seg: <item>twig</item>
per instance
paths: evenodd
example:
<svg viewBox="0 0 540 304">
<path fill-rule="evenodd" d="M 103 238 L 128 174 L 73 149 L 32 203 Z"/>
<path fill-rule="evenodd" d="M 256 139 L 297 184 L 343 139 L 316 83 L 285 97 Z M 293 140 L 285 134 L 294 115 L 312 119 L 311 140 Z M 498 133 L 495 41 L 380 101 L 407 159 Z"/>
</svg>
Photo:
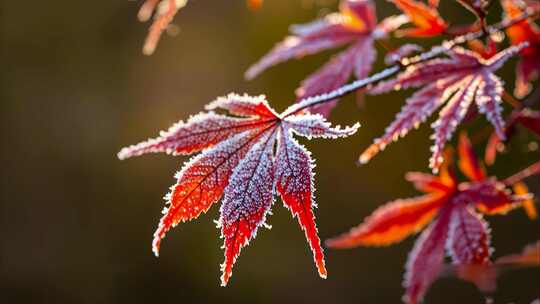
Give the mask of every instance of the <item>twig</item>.
<svg viewBox="0 0 540 304">
<path fill-rule="evenodd" d="M 540 174 L 540 160 L 521 171 L 507 178 L 502 182 L 507 185 L 512 185 L 524 179 L 537 174 Z"/>
<path fill-rule="evenodd" d="M 520 102 L 505 90 L 504 90 L 502 95 L 502 99 L 509 104 L 515 109 L 517 109 L 521 107 L 522 105 L 522 103 Z"/>
</svg>

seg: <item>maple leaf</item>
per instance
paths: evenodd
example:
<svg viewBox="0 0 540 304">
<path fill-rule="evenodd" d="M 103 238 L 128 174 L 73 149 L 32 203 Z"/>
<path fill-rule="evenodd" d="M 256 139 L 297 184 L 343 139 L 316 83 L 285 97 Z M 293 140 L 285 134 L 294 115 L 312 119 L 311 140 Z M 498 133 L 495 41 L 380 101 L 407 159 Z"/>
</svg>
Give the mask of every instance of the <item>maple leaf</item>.
<svg viewBox="0 0 540 304">
<path fill-rule="evenodd" d="M 187 4 L 187 0 L 146 0 L 139 10 L 138 19 L 142 22 L 148 21 L 154 13 L 154 20 L 151 26 L 143 47 L 143 52 L 145 55 L 149 55 L 153 54 L 156 48 L 162 34 L 170 24 L 178 11 Z"/>
<path fill-rule="evenodd" d="M 359 246 L 386 246 L 398 242 L 420 230 L 425 229 L 416 242 L 408 258 L 404 283 L 406 290 L 404 299 L 406 303 L 419 303 L 431 284 L 437 277 L 442 268 L 446 250 L 455 265 L 470 264 L 479 265 L 490 264 L 490 231 L 486 222 L 477 211 L 487 214 L 503 214 L 520 205 L 532 195 L 520 192 L 512 195 L 510 186 L 518 182 L 523 178 L 540 172 L 540 162 L 508 180 L 500 181 L 493 177 L 489 177 L 476 157 L 467 135 L 461 135 L 458 149 L 460 170 L 470 181 L 459 183 L 452 172 L 444 165 L 439 176 L 414 172 L 406 174 L 406 179 L 414 184 L 417 189 L 425 194 L 421 196 L 392 202 L 380 207 L 361 224 L 342 235 L 326 241 L 326 245 L 333 248 L 347 248 Z"/>
<path fill-rule="evenodd" d="M 527 20 L 525 20 L 507 28 L 506 32 L 512 44 L 516 45 L 525 42 L 529 45 L 520 52 L 521 58 L 516 67 L 516 78 L 514 94 L 517 98 L 522 98 L 530 92 L 531 88 L 531 82 L 535 80 L 540 72 L 540 29 L 533 23 Z M 522 15 L 527 7 L 536 12 L 540 12 L 540 5 L 538 2 L 515 0 L 502 0 L 502 5 L 506 15 L 510 18 L 516 18 Z"/>
<path fill-rule="evenodd" d="M 513 111 L 507 120 L 505 130 L 504 128 L 505 137 L 507 140 L 515 134 L 517 126 L 519 125 L 523 126 L 538 136 L 540 136 L 540 112 L 525 108 L 525 109 Z M 486 146 L 484 159 L 485 159 L 486 164 L 491 165 L 495 162 L 496 156 L 498 151 L 504 149 L 504 144 L 501 138 L 496 133 L 492 133 Z"/>
<path fill-rule="evenodd" d="M 340 12 L 327 15 L 323 19 L 302 25 L 291 26 L 292 35 L 287 37 L 247 70 L 245 74 L 245 79 L 252 79 L 268 68 L 282 62 L 295 58 L 299 58 L 325 50 L 342 46 L 346 44 L 350 44 L 349 48 L 332 58 L 329 62 L 302 81 L 300 87 L 295 91 L 299 100 L 331 91 L 340 87 L 346 83 L 353 73 L 358 80 L 367 77 L 376 58 L 376 51 L 374 47 L 374 41 L 383 37 L 406 21 L 405 16 L 395 17 L 390 17 L 377 24 L 374 3 L 370 0 L 345 0 L 340 2 Z M 311 112 L 320 113 L 327 117 L 335 105 L 335 101 L 311 108 Z"/>
<path fill-rule="evenodd" d="M 432 155 L 430 159 L 430 166 L 435 173 L 442 164 L 444 146 L 466 114 L 474 100 L 480 112 L 485 114 L 499 136 L 504 139 L 504 122 L 501 116 L 502 108 L 500 104 L 503 90 L 503 82 L 493 73 L 502 66 L 505 61 L 523 48 L 524 44 L 510 47 L 500 52 L 486 60 L 476 53 L 457 47 L 449 51 L 450 58 L 440 58 L 432 59 L 422 63 L 412 65 L 393 79 L 379 83 L 368 92 L 372 94 L 377 94 L 389 91 L 423 86 L 423 88 L 408 98 L 405 104 L 396 118 L 385 131 L 384 135 L 378 139 L 360 155 L 359 162 L 363 164 L 367 162 L 390 143 L 404 136 L 413 128 L 417 127 L 439 108 L 445 105 L 440 112 L 439 117 L 432 125 L 434 132 L 432 138 L 435 142 L 432 148 Z"/>
<path fill-rule="evenodd" d="M 430 7 L 419 1 L 411 0 L 388 0 L 393 3 L 408 16 L 410 21 L 416 27 L 400 30 L 395 33 L 399 36 L 416 37 L 429 37 L 436 36 L 442 33 L 444 33 L 448 26 L 444 20 L 440 16 L 436 8 L 438 1 L 430 1 Z"/>
<path fill-rule="evenodd" d="M 180 223 L 195 219 L 223 197 L 220 213 L 219 224 L 224 242 L 225 260 L 222 266 L 222 285 L 226 285 L 232 273 L 233 266 L 242 248 L 255 238 L 258 228 L 264 226 L 276 193 L 280 195 L 285 205 L 297 219 L 310 245 L 319 274 L 323 279 L 327 275 L 323 254 L 313 212 L 314 202 L 313 160 L 310 153 L 293 138 L 293 134 L 310 138 L 320 137 L 327 138 L 345 137 L 355 133 L 359 125 L 344 128 L 332 127 L 322 116 L 304 113 L 297 103 L 281 114 L 277 114 L 268 104 L 264 96 L 253 97 L 231 94 L 226 97 L 219 98 L 205 108 L 211 112 L 199 114 L 190 118 L 187 122 L 179 122 L 156 138 L 122 149 L 117 156 L 121 159 L 150 153 L 163 152 L 175 155 L 202 152 L 186 163 L 176 176 L 177 182 L 166 197 L 167 205 L 154 235 L 153 250 L 157 257 L 161 242 L 168 230 Z M 232 116 L 217 114 L 211 110 L 227 110 Z"/>
</svg>

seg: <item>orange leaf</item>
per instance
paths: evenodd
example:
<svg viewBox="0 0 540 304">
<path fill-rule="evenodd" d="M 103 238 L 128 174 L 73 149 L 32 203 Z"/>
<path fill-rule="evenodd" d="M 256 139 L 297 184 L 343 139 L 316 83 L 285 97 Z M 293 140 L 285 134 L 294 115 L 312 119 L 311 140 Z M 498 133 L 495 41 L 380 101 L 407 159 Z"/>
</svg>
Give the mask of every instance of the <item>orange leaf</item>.
<svg viewBox="0 0 540 304">
<path fill-rule="evenodd" d="M 535 204 L 533 199 L 531 198 L 527 199 L 522 202 L 523 207 L 527 215 L 530 219 L 536 219 L 538 216 Z M 523 182 L 519 182 L 515 184 L 514 183 L 513 188 L 515 194 L 520 195 L 525 195 L 529 193 L 527 186 Z"/>
<path fill-rule="evenodd" d="M 430 222 L 438 209 L 444 201 L 444 195 L 438 194 L 431 194 L 423 196 L 409 199 L 397 200 L 379 208 L 361 224 L 343 235 L 326 241 L 326 246 L 337 248 L 348 248 L 362 245 L 365 246 L 383 246 L 392 244 L 400 241 L 421 229 Z"/>
<path fill-rule="evenodd" d="M 398 35 L 413 37 L 428 37 L 437 35 L 444 32 L 446 30 L 447 26 L 446 22 L 442 19 L 435 8 L 427 6 L 421 2 L 412 0 L 390 0 L 409 17 L 411 22 L 417 27 L 398 31 Z"/>
<path fill-rule="evenodd" d="M 480 181 L 485 179 L 486 175 L 485 170 L 481 167 L 475 154 L 471 143 L 466 133 L 461 133 L 459 140 L 458 151 L 459 157 L 459 161 L 458 165 L 463 174 L 473 181 Z"/>
</svg>

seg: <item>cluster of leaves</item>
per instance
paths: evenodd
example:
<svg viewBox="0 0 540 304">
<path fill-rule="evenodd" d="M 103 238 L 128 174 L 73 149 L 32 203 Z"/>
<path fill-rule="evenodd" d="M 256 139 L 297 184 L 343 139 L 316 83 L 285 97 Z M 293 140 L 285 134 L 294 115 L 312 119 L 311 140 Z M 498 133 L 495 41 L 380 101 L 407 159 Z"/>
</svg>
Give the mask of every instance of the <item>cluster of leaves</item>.
<svg viewBox="0 0 540 304">
<path fill-rule="evenodd" d="M 319 52 L 327 49 L 339 47 L 350 43 L 349 47 L 303 81 L 296 91 L 299 100 L 305 98 L 329 92 L 343 86 L 350 78 L 353 73 L 358 80 L 367 77 L 371 71 L 374 62 L 376 58 L 376 52 L 374 45 L 375 40 L 384 38 L 392 31 L 408 20 L 403 16 L 392 16 L 378 24 L 375 12 L 375 4 L 370 1 L 342 1 L 340 7 L 340 12 L 327 15 L 323 19 L 302 25 L 291 26 L 292 36 L 287 37 L 279 43 L 266 55 L 248 69 L 245 74 L 246 79 L 252 79 L 268 68 L 281 62 Z M 312 112 L 318 112 L 328 117 L 332 108 L 336 105 L 336 101 L 332 101 L 311 109 Z"/>
<path fill-rule="evenodd" d="M 342 236 L 326 241 L 327 246 L 334 248 L 349 248 L 359 246 L 386 246 L 398 242 L 424 228 L 408 258 L 404 282 L 406 293 L 404 298 L 406 303 L 418 303 L 432 283 L 438 276 L 444 261 L 445 249 L 455 265 L 485 265 L 490 264 L 491 247 L 490 242 L 490 231 L 487 223 L 480 215 L 478 211 L 489 215 L 504 214 L 522 204 L 533 217 L 536 213 L 534 205 L 529 194 L 521 180 L 524 176 L 519 173 L 518 177 L 500 181 L 493 177 L 488 177 L 475 155 L 469 139 L 466 135 L 461 135 L 458 149 L 459 159 L 458 167 L 470 181 L 459 183 L 448 164 L 443 165 L 441 172 L 438 176 L 416 172 L 409 172 L 405 178 L 426 195 L 418 197 L 397 200 L 380 207 L 361 224 Z M 527 170 L 539 170 L 540 161 Z"/>
<path fill-rule="evenodd" d="M 415 172 L 405 175 L 424 196 L 394 201 L 381 207 L 351 232 L 325 242 L 329 247 L 384 246 L 398 242 L 423 229 L 408 259 L 405 276 L 405 303 L 418 303 L 435 279 L 450 272 L 485 289 L 492 285 L 500 268 L 510 264 L 529 265 L 524 261 L 539 250 L 528 250 L 513 260 L 503 258 L 491 262 L 490 229 L 481 215 L 504 214 L 521 205 L 532 219 L 537 216 L 532 197 L 522 179 L 540 172 L 540 161 L 507 179 L 490 178 L 474 153 L 471 142 L 465 134 L 459 138 L 459 170 L 470 180 L 460 182 L 454 173 L 447 145 L 461 122 L 482 113 L 495 129 L 486 146 L 485 162 L 491 165 L 503 142 L 515 132 L 518 123 L 540 136 L 540 114 L 528 107 L 540 98 L 538 88 L 531 93 L 532 83 L 540 72 L 540 31 L 531 19 L 540 14 L 540 3 L 527 0 L 500 0 L 506 18 L 497 27 L 488 25 L 485 19 L 494 0 L 457 0 L 477 17 L 477 23 L 455 26 L 441 17 L 438 11 L 439 1 L 389 0 L 403 13 L 377 21 L 374 0 L 341 0 L 339 11 L 309 23 L 290 27 L 291 34 L 247 70 L 244 77 L 250 80 L 275 64 L 334 48 L 349 46 L 302 81 L 296 92 L 297 102 L 280 114 L 274 111 L 263 96 L 254 97 L 231 94 L 207 105 L 207 111 L 175 124 L 157 137 L 123 149 L 117 154 L 120 159 L 160 152 L 176 155 L 199 154 L 187 162 L 176 176 L 177 182 L 166 197 L 167 205 L 154 235 L 153 250 L 157 256 L 161 242 L 167 232 L 179 223 L 189 221 L 208 211 L 213 204 L 222 200 L 218 225 L 224 240 L 225 260 L 222 266 L 222 286 L 227 284 L 240 251 L 255 237 L 259 227 L 264 226 L 275 198 L 279 196 L 303 229 L 319 274 L 323 279 L 327 275 L 323 251 L 315 222 L 314 161 L 309 152 L 292 136 L 334 138 L 350 136 L 357 131 L 359 124 L 344 128 L 332 127 L 327 120 L 340 97 L 355 91 L 373 95 L 410 88 L 419 88 L 405 103 L 395 119 L 380 137 L 359 156 L 359 163 L 366 163 L 390 143 L 402 137 L 425 121 L 440 108 L 439 116 L 432 125 L 434 143 L 429 165 L 435 175 Z M 187 0 L 146 0 L 139 13 L 139 20 L 147 20 L 154 14 L 154 19 L 143 50 L 148 55 L 154 51 L 160 36 Z M 407 43 L 385 54 L 385 62 L 391 67 L 370 76 L 377 54 L 374 42 L 394 37 L 428 38 L 443 35 L 458 36 L 424 53 L 418 45 Z M 511 56 L 520 55 L 516 70 L 516 83 L 513 97 L 505 91 L 503 82 L 495 73 Z M 505 29 L 511 45 L 505 48 L 491 35 Z M 512 102 L 514 110 L 505 121 L 501 104 L 505 100 Z M 454 263 L 451 269 L 444 265 L 445 251 Z M 263 1 L 248 1 L 249 7 L 257 9 Z M 467 42 L 469 49 L 455 46 Z M 357 80 L 347 85 L 353 75 Z"/>
</svg>

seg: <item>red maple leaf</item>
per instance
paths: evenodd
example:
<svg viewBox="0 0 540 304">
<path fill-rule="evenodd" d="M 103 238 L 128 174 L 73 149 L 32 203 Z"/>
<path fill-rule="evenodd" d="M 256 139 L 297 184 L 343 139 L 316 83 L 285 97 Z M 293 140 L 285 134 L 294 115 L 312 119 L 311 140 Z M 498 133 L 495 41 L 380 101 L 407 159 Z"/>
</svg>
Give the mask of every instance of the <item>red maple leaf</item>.
<svg viewBox="0 0 540 304">
<path fill-rule="evenodd" d="M 423 88 L 407 99 L 406 103 L 392 124 L 385 130 L 385 134 L 379 138 L 360 155 L 359 162 L 366 163 L 390 143 L 406 135 L 410 130 L 426 120 L 431 114 L 444 105 L 437 120 L 431 125 L 434 130 L 433 138 L 435 142 L 432 148 L 433 153 L 430 162 L 430 167 L 436 172 L 442 163 L 444 146 L 466 114 L 474 100 L 480 112 L 485 114 L 499 136 L 504 139 L 504 122 L 501 116 L 502 109 L 500 105 L 503 88 L 503 82 L 493 73 L 502 66 L 505 61 L 522 49 L 523 45 L 509 47 L 486 60 L 476 53 L 457 47 L 449 51 L 450 58 L 438 58 L 410 66 L 403 72 L 399 74 L 393 79 L 380 83 L 370 90 L 370 94 L 377 94 L 389 91 L 423 86 Z"/>
<path fill-rule="evenodd" d="M 531 89 L 531 82 L 535 80 L 540 72 L 540 29 L 532 22 L 526 20 L 509 27 L 506 31 L 508 36 L 512 44 L 516 45 L 527 41 L 529 45 L 520 52 L 521 58 L 516 67 L 516 80 L 514 94 L 517 98 L 521 98 L 527 95 Z M 527 7 L 535 11 L 540 11 L 540 4 L 536 1 L 506 0 L 502 0 L 502 5 L 506 14 L 510 18 L 517 18 L 522 15 Z"/>
<path fill-rule="evenodd" d="M 319 114 L 308 114 L 301 111 L 297 103 L 280 115 L 270 108 L 264 96 L 254 97 L 231 94 L 226 97 L 220 98 L 207 106 L 208 112 L 191 117 L 187 122 L 179 122 L 158 137 L 123 149 L 117 154 L 120 159 L 151 153 L 160 152 L 176 155 L 202 152 L 186 163 L 176 176 L 178 180 L 166 197 L 167 205 L 154 236 L 153 251 L 158 256 L 161 241 L 169 229 L 182 222 L 195 219 L 223 197 L 220 213 L 219 225 L 224 242 L 225 260 L 222 266 L 222 285 L 226 285 L 232 273 L 233 266 L 242 248 L 255 238 L 258 228 L 263 225 L 273 203 L 275 194 L 279 193 L 285 205 L 298 220 L 310 245 L 319 274 L 323 279 L 327 274 L 323 255 L 312 209 L 314 207 L 313 160 L 308 150 L 293 138 L 293 134 L 310 138 L 314 137 L 333 138 L 349 136 L 356 132 L 359 125 L 343 128 L 333 127 Z M 213 113 L 215 109 L 226 110 L 235 117 Z"/>
<path fill-rule="evenodd" d="M 361 224 L 342 236 L 326 241 L 327 246 L 335 248 L 347 248 L 359 246 L 385 246 L 398 242 L 422 229 L 431 222 L 430 226 L 423 231 L 409 255 L 406 268 L 405 281 L 406 294 L 404 298 L 407 303 L 419 303 L 428 288 L 438 275 L 444 262 L 445 249 L 455 264 L 489 264 L 490 252 L 490 234 L 487 224 L 476 210 L 489 214 L 503 214 L 519 205 L 531 195 L 512 195 L 508 186 L 517 182 L 522 178 L 540 172 L 540 161 L 528 169 L 527 174 L 522 173 L 504 181 L 500 181 L 493 177 L 488 177 L 475 156 L 468 138 L 463 134 L 460 138 L 458 151 L 460 159 L 458 164 L 461 171 L 471 181 L 459 183 L 451 172 L 444 165 L 439 176 L 415 172 L 408 173 L 405 178 L 426 195 L 392 202 L 379 208 Z"/>
<path fill-rule="evenodd" d="M 248 79 L 252 79 L 269 67 L 293 58 L 299 58 L 325 50 L 342 46 L 346 44 L 352 44 L 349 48 L 336 56 L 318 70 L 303 80 L 296 93 L 299 100 L 305 98 L 329 92 L 340 87 L 346 83 L 353 73 L 358 80 L 367 77 L 376 58 L 376 51 L 373 44 L 375 40 L 386 36 L 391 31 L 407 20 L 403 16 L 397 17 L 390 17 L 377 24 L 375 6 L 371 0 L 343 0 L 340 5 L 340 12 L 327 15 L 322 19 L 307 24 L 291 26 L 292 35 L 287 37 L 247 70 L 244 76 Z M 329 102 L 314 108 L 310 111 L 320 113 L 327 117 L 336 102 Z"/>
<path fill-rule="evenodd" d="M 146 0 L 139 10 L 138 19 L 142 22 L 147 22 L 154 14 L 154 20 L 151 26 L 143 47 L 143 52 L 145 55 L 149 55 L 153 54 L 156 48 L 162 34 L 170 24 L 178 11 L 187 4 L 187 0 Z"/>
<path fill-rule="evenodd" d="M 401 30 L 400 30 L 395 33 L 399 36 L 418 37 L 430 37 L 439 35 L 445 32 L 448 26 L 444 20 L 440 16 L 436 8 L 438 1 L 430 1 L 430 7 L 420 1 L 410 0 L 388 0 L 393 3 L 408 16 L 410 21 L 415 27 Z"/>
</svg>

